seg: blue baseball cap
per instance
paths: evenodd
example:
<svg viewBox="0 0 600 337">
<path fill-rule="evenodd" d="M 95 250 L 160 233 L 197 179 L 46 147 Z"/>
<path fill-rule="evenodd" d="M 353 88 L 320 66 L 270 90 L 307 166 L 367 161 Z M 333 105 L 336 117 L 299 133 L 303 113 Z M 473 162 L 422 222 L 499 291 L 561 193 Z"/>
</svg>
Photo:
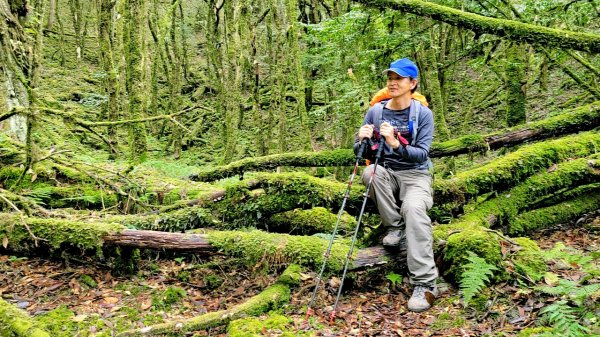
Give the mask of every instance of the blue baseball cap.
<svg viewBox="0 0 600 337">
<path fill-rule="evenodd" d="M 403 77 L 407 77 L 416 78 L 418 77 L 418 68 L 410 59 L 406 58 L 402 58 L 391 63 L 389 68 L 383 71 L 383 74 L 386 75 L 390 71 L 391 71 Z"/>
</svg>

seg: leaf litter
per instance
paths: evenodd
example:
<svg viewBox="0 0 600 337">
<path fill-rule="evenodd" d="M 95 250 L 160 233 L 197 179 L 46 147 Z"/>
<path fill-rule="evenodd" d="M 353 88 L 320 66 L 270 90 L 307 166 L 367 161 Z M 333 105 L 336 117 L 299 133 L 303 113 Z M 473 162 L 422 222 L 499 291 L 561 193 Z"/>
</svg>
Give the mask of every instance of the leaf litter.
<svg viewBox="0 0 600 337">
<path fill-rule="evenodd" d="M 0 254 L 0 295 L 6 300 L 36 316 L 64 306 L 73 312 L 72 322 L 83 322 L 96 315 L 104 324 L 104 329 L 116 329 L 116 319 L 125 316 L 132 310 L 138 313 L 128 328 L 140 328 L 155 323 L 192 317 L 213 311 L 229 308 L 256 294 L 276 280 L 277 275 L 247 271 L 238 267 L 230 269 L 224 259 L 222 264 L 211 262 L 209 268 L 196 264 L 166 260 L 141 260 L 139 272 L 134 276 L 114 276 L 110 270 L 99 267 L 91 262 L 66 265 L 60 261 L 37 258 L 19 258 Z M 423 313 L 408 312 L 405 305 L 410 296 L 410 286 L 405 276 L 402 283 L 393 284 L 379 273 L 365 272 L 355 273 L 339 303 L 335 323 L 331 326 L 329 318 L 340 281 L 334 277 L 324 280 L 314 304 L 315 315 L 305 322 L 305 313 L 317 275 L 308 271 L 302 274 L 302 283 L 293 293 L 290 304 L 280 310 L 293 321 L 293 328 L 299 331 L 310 331 L 316 336 L 492 336 L 501 333 L 505 336 L 517 336 L 520 330 L 534 326 L 541 308 L 557 300 L 551 296 L 540 296 L 530 287 L 504 283 L 495 285 L 486 291 L 487 299 L 476 308 L 464 308 L 458 290 L 450 284 L 440 283 L 441 294 L 431 309 Z M 551 249 L 559 242 L 583 252 L 598 252 L 599 234 L 580 228 L 569 228 L 551 233 L 539 233 L 533 237 L 543 249 Z M 578 267 L 549 263 L 549 274 L 540 282 L 546 284 L 556 283 L 555 276 L 578 281 L 584 274 Z M 186 293 L 171 306 L 160 306 L 163 295 L 174 287 L 182 289 Z M 194 336 L 226 336 L 225 328 L 217 328 L 197 333 Z M 264 330 L 263 335 L 270 336 L 274 333 Z M 96 332 L 98 326 L 91 326 L 90 331 Z"/>
</svg>

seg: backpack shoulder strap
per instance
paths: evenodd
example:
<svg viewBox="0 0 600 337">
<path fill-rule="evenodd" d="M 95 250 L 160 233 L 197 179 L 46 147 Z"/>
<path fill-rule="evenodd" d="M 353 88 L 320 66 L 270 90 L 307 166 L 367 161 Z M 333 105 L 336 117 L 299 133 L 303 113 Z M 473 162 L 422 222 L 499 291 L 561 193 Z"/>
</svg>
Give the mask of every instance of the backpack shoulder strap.
<svg viewBox="0 0 600 337">
<path fill-rule="evenodd" d="M 417 135 L 418 129 L 419 115 L 422 109 L 422 104 L 418 101 L 412 98 L 409 113 L 409 127 L 411 131 L 412 136 L 412 140 L 411 145 L 414 146 L 416 142 Z"/>
<path fill-rule="evenodd" d="M 373 106 L 373 125 L 375 126 L 376 130 L 379 130 L 383 113 L 383 108 L 384 110 L 385 104 L 389 101 L 387 100 L 383 100 Z"/>
</svg>

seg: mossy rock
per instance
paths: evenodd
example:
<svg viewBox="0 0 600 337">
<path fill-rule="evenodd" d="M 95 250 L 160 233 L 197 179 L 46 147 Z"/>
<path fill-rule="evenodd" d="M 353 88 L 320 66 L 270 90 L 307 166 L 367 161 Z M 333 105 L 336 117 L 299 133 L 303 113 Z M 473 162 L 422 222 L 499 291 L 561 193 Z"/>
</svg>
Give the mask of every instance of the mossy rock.
<svg viewBox="0 0 600 337">
<path fill-rule="evenodd" d="M 447 239 L 447 243 L 444 254 L 444 262 L 447 266 L 445 273 L 448 278 L 453 281 L 459 280 L 463 270 L 463 266 L 468 263 L 468 252 L 470 251 L 485 259 L 487 263 L 499 267 L 500 272 L 494 276 L 495 281 L 506 279 L 507 274 L 502 267 L 502 257 L 500 241 L 497 235 L 479 228 L 468 228 L 451 235 Z"/>
<path fill-rule="evenodd" d="M 534 241 L 528 238 L 521 237 L 512 239 L 522 247 L 510 258 L 515 267 L 515 271 L 522 275 L 526 276 L 535 282 L 542 279 L 547 270 L 547 266 L 544 260 L 541 249 L 538 246 Z"/>
<path fill-rule="evenodd" d="M 274 335 L 282 337 L 306 337 L 315 336 L 316 332 L 306 331 L 298 331 L 294 329 L 293 320 L 280 314 L 272 313 L 264 317 L 256 318 L 252 317 L 248 318 L 240 319 L 230 322 L 227 331 L 229 337 L 243 337 L 266 336 L 270 336 Z"/>
</svg>

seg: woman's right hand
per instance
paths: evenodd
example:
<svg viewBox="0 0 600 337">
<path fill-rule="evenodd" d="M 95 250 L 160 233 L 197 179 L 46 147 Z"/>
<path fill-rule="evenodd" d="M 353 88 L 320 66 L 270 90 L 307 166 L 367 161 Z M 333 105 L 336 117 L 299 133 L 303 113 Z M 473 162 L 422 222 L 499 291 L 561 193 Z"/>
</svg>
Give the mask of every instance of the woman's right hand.
<svg viewBox="0 0 600 337">
<path fill-rule="evenodd" d="M 366 138 L 367 139 L 371 139 L 373 135 L 374 126 L 372 125 L 367 124 L 365 125 L 364 125 L 359 129 L 358 138 L 361 141 Z"/>
</svg>

